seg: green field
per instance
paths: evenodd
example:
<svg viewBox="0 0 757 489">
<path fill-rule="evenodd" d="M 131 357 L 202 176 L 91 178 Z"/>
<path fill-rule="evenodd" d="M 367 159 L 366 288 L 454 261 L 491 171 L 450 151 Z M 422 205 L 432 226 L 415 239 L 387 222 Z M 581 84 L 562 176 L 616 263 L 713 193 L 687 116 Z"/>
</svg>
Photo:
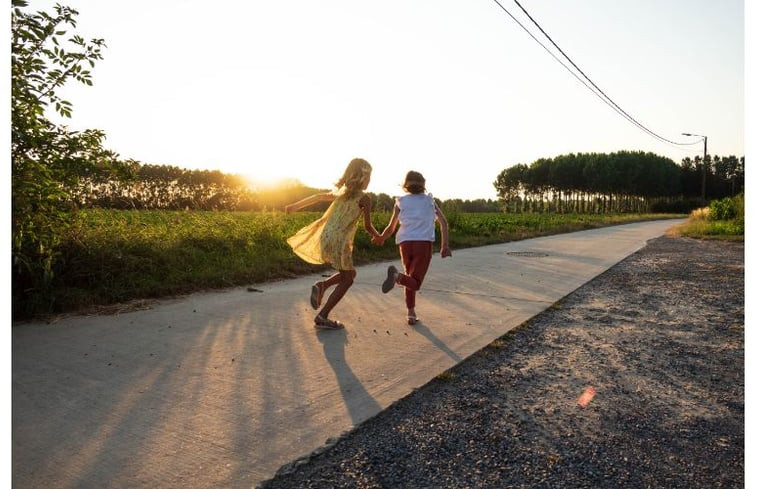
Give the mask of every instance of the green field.
<svg viewBox="0 0 757 489">
<path fill-rule="evenodd" d="M 64 241 L 51 292 L 28 291 L 22 307 L 14 311 L 14 315 L 26 316 L 43 313 L 71 311 L 141 299 L 162 297 L 205 289 L 247 285 L 325 270 L 329 267 L 309 265 L 293 254 L 285 240 L 296 230 L 318 218 L 321 213 L 241 212 L 83 210 L 77 213 L 74 224 Z M 676 217 L 671 215 L 497 214 L 478 213 L 472 214 L 448 213 L 451 249 L 458 249 L 643 220 Z M 397 248 L 390 239 L 383 247 L 374 246 L 361 226 L 356 236 L 354 256 L 356 265 L 398 258 Z M 381 231 L 388 221 L 390 213 L 373 214 L 374 225 Z"/>
</svg>

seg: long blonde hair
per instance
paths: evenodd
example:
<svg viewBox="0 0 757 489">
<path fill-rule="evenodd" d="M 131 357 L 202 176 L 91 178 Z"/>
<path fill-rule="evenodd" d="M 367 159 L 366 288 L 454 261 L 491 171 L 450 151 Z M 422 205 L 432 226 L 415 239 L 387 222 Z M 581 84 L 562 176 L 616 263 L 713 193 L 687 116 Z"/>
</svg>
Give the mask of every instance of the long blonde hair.
<svg viewBox="0 0 757 489">
<path fill-rule="evenodd" d="M 335 184 L 338 190 L 344 187 L 344 195 L 348 197 L 352 197 L 358 194 L 365 187 L 365 183 L 370 179 L 372 168 L 370 164 L 365 160 L 361 158 L 354 158 L 349 164 L 343 175 Z"/>
</svg>

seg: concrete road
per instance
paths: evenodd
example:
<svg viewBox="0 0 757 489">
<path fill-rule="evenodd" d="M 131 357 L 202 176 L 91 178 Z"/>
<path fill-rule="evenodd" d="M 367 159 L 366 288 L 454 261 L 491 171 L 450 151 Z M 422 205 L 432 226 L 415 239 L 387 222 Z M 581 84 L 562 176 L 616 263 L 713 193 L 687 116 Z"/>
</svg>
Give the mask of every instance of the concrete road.
<svg viewBox="0 0 757 489">
<path fill-rule="evenodd" d="M 379 291 L 388 263 L 360 267 L 355 285 L 330 316 L 346 323 L 346 330 L 317 332 L 313 327 L 308 295 L 316 276 L 256 285 L 260 293 L 242 287 L 159 302 L 150 309 L 105 316 L 68 317 L 53 324 L 17 324 L 12 330 L 12 482 L 17 488 L 250 488 L 270 477 L 282 465 L 308 453 L 375 414 L 549 306 L 680 222 L 668 220 L 626 225 L 457 251 L 447 260 L 435 254 L 417 306 L 421 324 L 407 326 L 401 287 L 385 295 Z"/>
</svg>

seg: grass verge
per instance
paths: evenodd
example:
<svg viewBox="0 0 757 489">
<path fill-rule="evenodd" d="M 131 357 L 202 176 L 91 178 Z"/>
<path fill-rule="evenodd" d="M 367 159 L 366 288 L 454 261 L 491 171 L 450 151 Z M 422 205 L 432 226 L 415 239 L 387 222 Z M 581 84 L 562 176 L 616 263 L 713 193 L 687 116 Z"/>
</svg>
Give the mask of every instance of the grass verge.
<svg viewBox="0 0 757 489">
<path fill-rule="evenodd" d="M 81 311 L 97 306 L 117 304 L 140 299 L 152 299 L 208 289 L 245 285 L 330 270 L 329 266 L 318 266 L 307 264 L 294 255 L 285 240 L 297 230 L 318 218 L 321 213 L 241 212 L 83 210 L 77 213 L 75 222 L 64 242 L 51 291 L 27 291 L 23 304 L 14 304 L 14 318 L 20 319 L 42 314 Z M 592 215 L 570 214 L 459 214 L 447 215 L 450 227 L 450 242 L 452 250 L 639 221 L 683 216 L 654 214 Z M 371 244 L 369 235 L 359 228 L 355 239 L 354 260 L 356 265 L 398 258 L 397 246 L 388 241 L 382 248 Z M 373 217 L 374 226 L 381 231 L 389 219 L 390 213 L 375 213 Z M 27 307 L 31 304 L 46 304 L 45 309 Z"/>
<path fill-rule="evenodd" d="M 744 241 L 745 225 L 743 206 L 743 196 L 736 199 L 724 199 L 720 201 L 713 201 L 709 207 L 698 209 L 692 212 L 686 222 L 676 227 L 669 232 L 673 235 L 702 239 L 716 239 L 730 241 Z M 722 212 L 723 205 L 728 205 L 736 207 L 730 212 Z"/>
</svg>

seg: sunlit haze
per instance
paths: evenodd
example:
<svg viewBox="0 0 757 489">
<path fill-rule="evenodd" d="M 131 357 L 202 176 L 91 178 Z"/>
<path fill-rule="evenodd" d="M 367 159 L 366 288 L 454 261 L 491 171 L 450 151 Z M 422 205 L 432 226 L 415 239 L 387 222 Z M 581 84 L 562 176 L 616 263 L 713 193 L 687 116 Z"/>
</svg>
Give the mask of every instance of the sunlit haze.
<svg viewBox="0 0 757 489">
<path fill-rule="evenodd" d="M 71 83 L 60 93 L 74 105 L 73 118 L 64 122 L 73 129 L 98 128 L 107 133 L 106 147 L 141 162 L 242 174 L 263 182 L 292 177 L 312 187 L 330 188 L 352 157 L 363 157 L 375 167 L 369 191 L 398 195 L 404 174 L 412 168 L 426 175 L 428 190 L 440 198 L 497 198 L 492 182 L 507 166 L 572 152 L 649 151 L 679 160 L 703 154 L 703 144 L 679 146 L 657 140 L 621 116 L 560 65 L 492 0 L 365 1 L 361 0 L 212 2 L 189 0 L 134 1 L 60 0 L 79 11 L 77 33 L 86 38 L 105 38 L 104 59 L 95 65 L 92 87 Z M 708 153 L 723 156 L 744 154 L 744 1 L 641 0 L 627 3 L 602 0 L 523 0 L 521 4 L 580 69 L 623 110 L 656 134 L 676 142 L 696 142 L 698 138 L 682 136 L 683 131 L 708 136 Z M 512 0 L 499 2 L 559 57 L 558 53 Z M 31 1 L 28 10 L 51 10 L 56 1 Z"/>
</svg>

